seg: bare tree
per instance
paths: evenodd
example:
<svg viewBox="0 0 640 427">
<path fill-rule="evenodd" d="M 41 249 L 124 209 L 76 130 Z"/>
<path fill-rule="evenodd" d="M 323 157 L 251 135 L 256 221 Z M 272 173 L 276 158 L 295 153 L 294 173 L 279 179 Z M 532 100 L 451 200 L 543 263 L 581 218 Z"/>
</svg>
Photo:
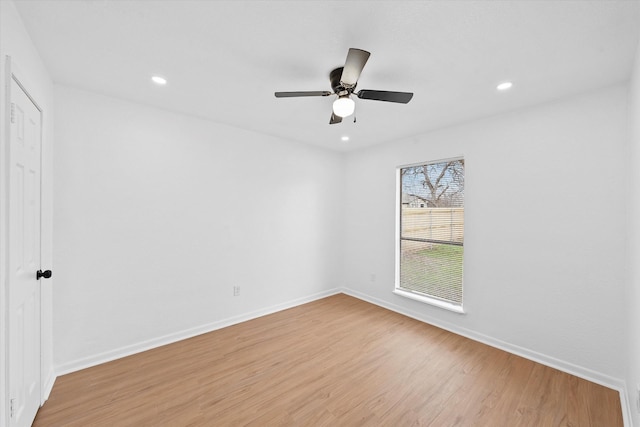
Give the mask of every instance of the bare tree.
<svg viewBox="0 0 640 427">
<path fill-rule="evenodd" d="M 408 195 L 424 202 L 427 207 L 445 207 L 460 206 L 464 192 L 464 160 L 461 159 L 406 168 L 402 170 L 403 180 L 403 192 Z M 405 176 L 410 177 L 409 184 L 405 186 Z M 420 182 L 420 186 L 416 185 Z"/>
</svg>

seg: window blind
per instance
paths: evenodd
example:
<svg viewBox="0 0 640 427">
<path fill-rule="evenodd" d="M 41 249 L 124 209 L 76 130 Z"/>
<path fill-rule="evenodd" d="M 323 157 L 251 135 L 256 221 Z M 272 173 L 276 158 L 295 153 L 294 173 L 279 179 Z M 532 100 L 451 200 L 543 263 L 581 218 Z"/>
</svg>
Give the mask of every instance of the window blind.
<svg viewBox="0 0 640 427">
<path fill-rule="evenodd" d="M 400 223 L 399 280 L 397 288 L 462 305 L 462 284 L 464 241 L 464 159 L 454 159 L 415 166 L 400 168 L 400 182 L 401 202 L 399 219 Z"/>
</svg>

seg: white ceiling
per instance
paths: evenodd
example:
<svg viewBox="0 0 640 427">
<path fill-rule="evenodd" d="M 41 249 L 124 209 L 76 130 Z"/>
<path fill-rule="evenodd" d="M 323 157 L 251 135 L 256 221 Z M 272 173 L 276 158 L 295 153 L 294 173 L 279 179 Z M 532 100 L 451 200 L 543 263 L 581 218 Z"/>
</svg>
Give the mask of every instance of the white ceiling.
<svg viewBox="0 0 640 427">
<path fill-rule="evenodd" d="M 17 0 L 16 5 L 55 82 L 301 142 L 344 151 L 414 135 L 445 126 L 626 81 L 629 77 L 640 30 L 640 1 L 300 1 L 36 0 Z M 343 65 L 349 47 L 365 49 L 372 53 L 359 81 L 358 89 L 414 91 L 414 99 L 406 105 L 356 99 L 357 124 L 347 119 L 342 124 L 328 125 L 333 97 L 275 99 L 273 91 L 330 90 L 328 75 L 333 68 Z M 152 74 L 164 75 L 170 84 L 160 88 L 149 82 Z M 514 88 L 502 94 L 495 90 L 496 83 L 512 79 Z M 339 140 L 344 134 L 352 138 L 348 143 Z"/>
</svg>

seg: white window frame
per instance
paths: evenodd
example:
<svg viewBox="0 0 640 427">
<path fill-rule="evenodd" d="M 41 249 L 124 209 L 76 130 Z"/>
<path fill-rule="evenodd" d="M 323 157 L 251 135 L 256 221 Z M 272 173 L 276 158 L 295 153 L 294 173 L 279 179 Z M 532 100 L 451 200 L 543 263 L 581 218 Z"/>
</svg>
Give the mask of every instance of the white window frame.
<svg viewBox="0 0 640 427">
<path fill-rule="evenodd" d="M 463 304 L 464 300 L 464 295 L 462 304 L 457 304 L 443 300 L 438 298 L 407 290 L 400 287 L 401 236 L 401 209 L 402 185 L 401 170 L 405 168 L 420 166 L 436 163 L 445 162 L 456 160 L 463 160 L 465 156 L 458 156 L 449 158 L 439 159 L 403 165 L 396 167 L 396 197 L 395 234 L 395 285 L 393 293 L 399 296 L 417 301 L 461 314 L 466 314 Z M 464 274 L 463 276 L 463 287 L 464 285 Z"/>
</svg>

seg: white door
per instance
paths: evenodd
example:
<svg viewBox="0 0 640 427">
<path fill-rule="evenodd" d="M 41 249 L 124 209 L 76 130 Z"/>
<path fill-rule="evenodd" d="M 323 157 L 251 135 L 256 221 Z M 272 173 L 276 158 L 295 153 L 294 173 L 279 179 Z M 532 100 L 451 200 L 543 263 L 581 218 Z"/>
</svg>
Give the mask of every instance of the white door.
<svg viewBox="0 0 640 427">
<path fill-rule="evenodd" d="M 9 274 L 8 281 L 9 303 L 9 334 L 8 338 L 9 396 L 10 426 L 30 426 L 40 405 L 40 283 L 36 278 L 36 273 L 40 266 L 40 189 L 41 157 L 41 113 L 20 85 L 12 78 L 11 87 L 11 109 L 9 158 L 10 162 L 9 191 Z"/>
</svg>

